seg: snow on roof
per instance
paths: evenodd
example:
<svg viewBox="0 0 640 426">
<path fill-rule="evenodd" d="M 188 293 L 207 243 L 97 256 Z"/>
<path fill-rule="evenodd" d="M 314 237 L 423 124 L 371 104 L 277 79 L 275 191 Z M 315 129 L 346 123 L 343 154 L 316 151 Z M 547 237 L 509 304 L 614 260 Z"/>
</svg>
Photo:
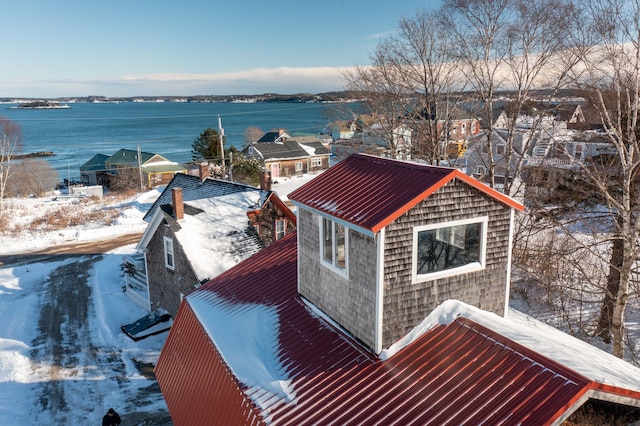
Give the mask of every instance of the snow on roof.
<svg viewBox="0 0 640 426">
<path fill-rule="evenodd" d="M 260 195 L 258 191 L 249 191 L 190 201 L 185 204 L 203 211 L 197 214 L 189 214 L 185 211 L 184 219 L 179 222 L 181 228 L 175 234 L 187 256 L 197 277 L 201 281 L 215 277 L 258 251 L 262 248 L 259 238 L 255 234 L 248 233 L 249 223 L 247 212 L 259 208 Z"/>
<path fill-rule="evenodd" d="M 260 304 L 241 303 L 240 307 L 235 303 L 231 304 L 212 292 L 196 292 L 189 299 L 189 303 L 198 319 L 219 350 L 221 355 L 236 377 L 249 388 L 249 394 L 255 395 L 254 390 L 258 389 L 262 390 L 254 401 L 261 407 L 274 396 L 291 401 L 295 400 L 295 394 L 278 353 L 279 316 L 276 308 Z"/>
<path fill-rule="evenodd" d="M 511 308 L 505 318 L 455 300 L 447 300 L 440 305 L 405 337 L 381 353 L 381 359 L 387 359 L 416 340 L 426 332 L 438 324 L 449 324 L 459 316 L 467 318 L 570 368 L 595 382 L 632 390 L 640 390 L 640 369 L 629 363 L 559 330 Z"/>
</svg>

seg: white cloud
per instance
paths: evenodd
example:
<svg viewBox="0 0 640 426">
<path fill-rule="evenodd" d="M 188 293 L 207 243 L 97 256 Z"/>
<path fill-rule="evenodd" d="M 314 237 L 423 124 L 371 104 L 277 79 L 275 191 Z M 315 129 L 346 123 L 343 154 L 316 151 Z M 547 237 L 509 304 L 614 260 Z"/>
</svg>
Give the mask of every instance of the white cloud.
<svg viewBox="0 0 640 426">
<path fill-rule="evenodd" d="M 51 97 L 100 95 L 113 97 L 124 96 L 160 95 L 255 94 L 274 92 L 286 94 L 304 92 L 316 93 L 343 89 L 342 73 L 337 67 L 280 67 L 271 69 L 262 68 L 220 73 L 164 73 L 134 74 L 83 80 L 66 80 L 16 81 L 0 83 L 0 97 Z"/>
</svg>

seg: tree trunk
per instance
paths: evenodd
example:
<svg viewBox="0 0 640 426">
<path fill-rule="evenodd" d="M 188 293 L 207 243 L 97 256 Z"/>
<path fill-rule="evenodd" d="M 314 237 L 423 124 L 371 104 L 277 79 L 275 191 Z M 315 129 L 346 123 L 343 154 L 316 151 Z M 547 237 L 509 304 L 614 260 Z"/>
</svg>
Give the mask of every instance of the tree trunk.
<svg viewBox="0 0 640 426">
<path fill-rule="evenodd" d="M 624 243 L 619 234 L 614 239 L 612 245 L 612 250 L 609 265 L 609 273 L 607 279 L 607 285 L 600 311 L 600 315 L 597 324 L 596 335 L 601 337 L 606 344 L 611 343 L 612 321 L 614 306 L 620 286 L 620 278 L 621 280 L 620 269 L 622 267 L 624 256 Z M 618 214 L 617 221 L 619 230 L 622 230 L 622 218 Z"/>
</svg>

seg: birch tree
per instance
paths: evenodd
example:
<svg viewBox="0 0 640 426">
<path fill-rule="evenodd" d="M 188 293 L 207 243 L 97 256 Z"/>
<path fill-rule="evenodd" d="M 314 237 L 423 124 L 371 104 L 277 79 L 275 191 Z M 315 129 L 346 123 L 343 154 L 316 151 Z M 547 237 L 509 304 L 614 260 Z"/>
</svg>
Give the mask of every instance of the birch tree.
<svg viewBox="0 0 640 426">
<path fill-rule="evenodd" d="M 15 157 L 19 152 L 22 146 L 22 139 L 20 126 L 4 117 L 0 117 L 0 217 L 3 217 L 5 213 L 5 198 L 7 189 L 7 185 L 15 171 L 14 166 Z"/>
<path fill-rule="evenodd" d="M 624 357 L 624 318 L 631 287 L 634 266 L 640 254 L 638 242 L 638 215 L 640 208 L 640 176 L 639 112 L 640 62 L 640 0 L 588 0 L 583 3 L 586 14 L 581 21 L 582 27 L 574 34 L 585 37 L 576 43 L 577 49 L 566 51 L 565 56 L 573 55 L 570 73 L 575 87 L 598 113 L 606 137 L 615 151 L 614 156 L 604 156 L 581 165 L 579 176 L 585 186 L 605 205 L 609 218 L 611 249 L 608 261 L 609 270 L 597 332 L 606 340 L 611 339 L 613 355 Z"/>
</svg>

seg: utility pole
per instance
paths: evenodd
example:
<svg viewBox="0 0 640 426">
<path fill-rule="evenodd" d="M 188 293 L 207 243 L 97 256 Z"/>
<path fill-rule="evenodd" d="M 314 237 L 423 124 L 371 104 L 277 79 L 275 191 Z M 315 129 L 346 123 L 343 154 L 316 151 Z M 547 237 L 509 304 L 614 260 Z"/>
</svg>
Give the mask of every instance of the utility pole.
<svg viewBox="0 0 640 426">
<path fill-rule="evenodd" d="M 139 143 L 137 146 L 137 156 L 139 173 L 140 183 L 140 188 L 142 192 L 144 189 L 143 179 L 143 175 L 141 165 L 142 165 L 141 160 L 141 151 Z"/>
<path fill-rule="evenodd" d="M 218 115 L 218 134 L 220 146 L 220 153 L 222 160 L 222 164 L 221 164 L 223 175 L 226 175 L 225 164 L 224 144 L 223 140 L 224 136 L 224 130 L 222 127 L 220 115 Z"/>
</svg>

